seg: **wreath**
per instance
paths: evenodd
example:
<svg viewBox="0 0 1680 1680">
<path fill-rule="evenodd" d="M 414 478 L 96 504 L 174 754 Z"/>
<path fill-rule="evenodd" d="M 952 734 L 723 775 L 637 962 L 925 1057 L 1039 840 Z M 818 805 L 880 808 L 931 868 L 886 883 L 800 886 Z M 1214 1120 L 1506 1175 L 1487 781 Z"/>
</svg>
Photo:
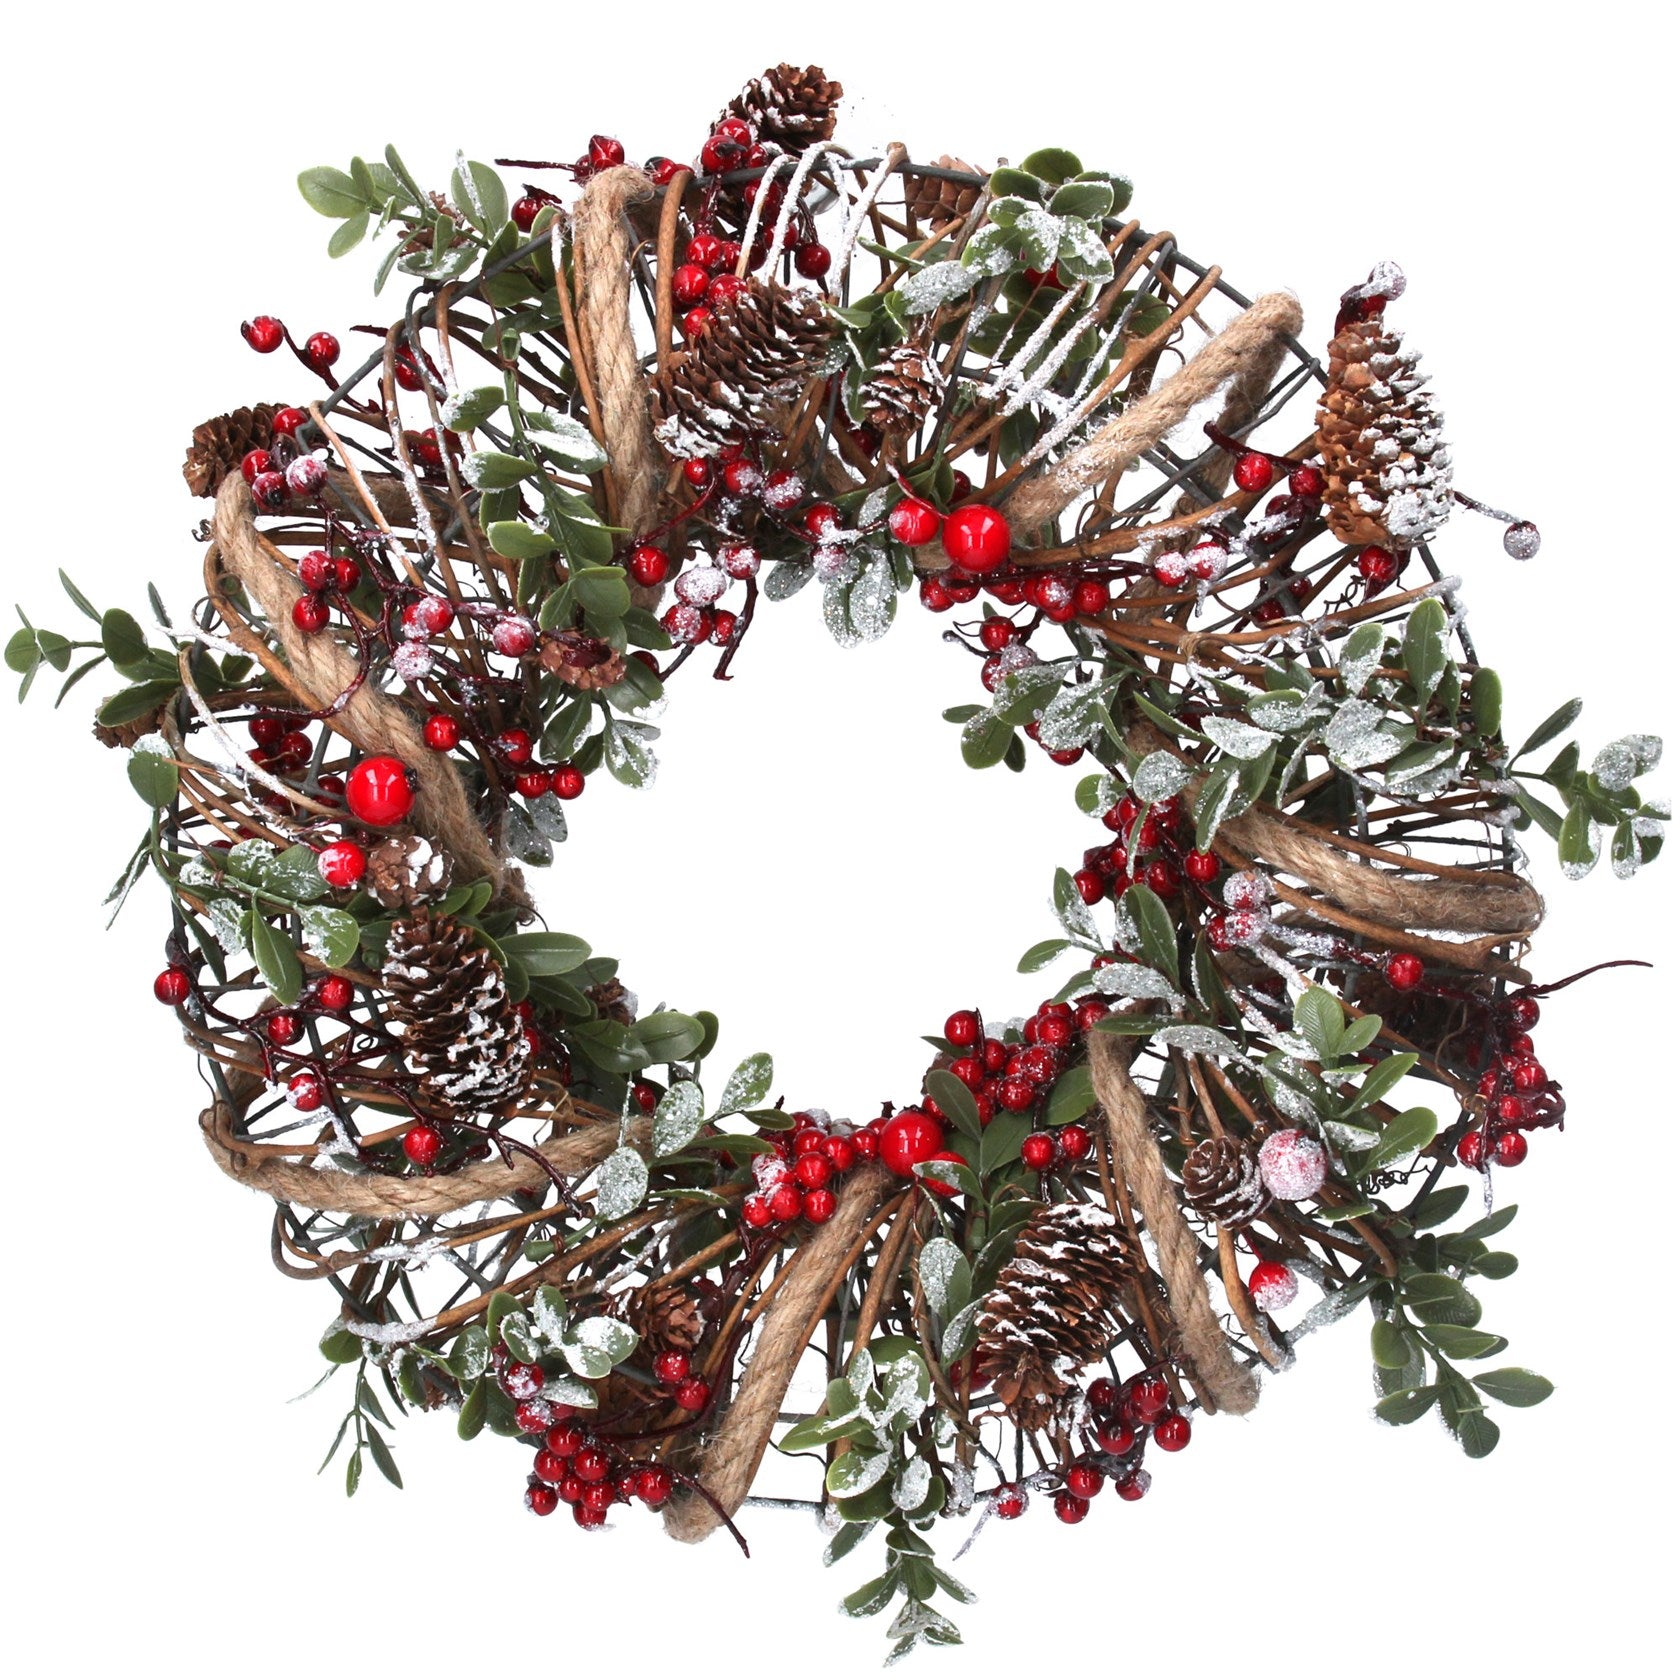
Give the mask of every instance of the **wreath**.
<svg viewBox="0 0 1680 1680">
<path fill-rule="evenodd" d="M 184 474 L 209 499 L 200 599 L 155 632 L 65 586 L 95 637 L 22 627 L 6 650 L 26 689 L 44 667 L 74 683 L 107 660 L 127 684 L 97 714 L 151 816 L 112 896 L 155 874 L 172 907 L 157 993 L 201 1058 L 214 1092 L 200 1127 L 220 1168 L 273 1200 L 274 1263 L 338 1297 L 321 1353 L 349 1373 L 347 1490 L 369 1462 L 394 1483 L 391 1412 L 450 1411 L 460 1434 L 517 1438 L 527 1506 L 595 1529 L 633 1502 L 693 1542 L 764 1503 L 817 1512 L 833 1564 L 879 1529 L 886 1563 L 844 1600 L 853 1615 L 895 1607 L 895 1651 L 959 1638 L 935 1600 L 968 1598 L 926 1538 L 938 1520 L 1019 1519 L 1035 1495 L 1073 1524 L 1108 1483 L 1134 1502 L 1201 1413 L 1244 1412 L 1310 1333 L 1364 1307 L 1383 1422 L 1437 1413 L 1472 1458 L 1500 1439 L 1490 1405 L 1531 1406 L 1550 1390 L 1481 1325 L 1480 1283 L 1512 1272 L 1493 1183 L 1566 1115 L 1533 1036 L 1549 982 L 1527 966 L 1542 908 L 1522 848 L 1541 831 L 1571 876 L 1651 861 L 1668 811 L 1636 789 L 1660 743 L 1628 736 L 1583 763 L 1566 704 L 1514 749 L 1435 542 L 1463 495 L 1432 394 L 1389 316 L 1405 281 L 1386 263 L 1341 297 L 1318 359 L 1293 296 L 1249 298 L 1129 215 L 1130 182 L 1051 149 L 997 170 L 852 154 L 834 138 L 839 87 L 817 69 L 778 65 L 730 102 L 692 164 L 633 165 L 601 135 L 574 164 L 499 159 L 528 185 L 461 157 L 444 191 L 425 189 L 394 152 L 299 177 L 338 258 L 371 237 L 406 300 L 389 328 L 295 338 L 269 315 L 242 326 L 254 352 L 295 358 L 288 401 L 239 407 L 196 428 Z M 611 959 L 539 920 L 523 868 L 549 864 L 591 779 L 650 780 L 665 690 L 681 672 L 745 673 L 762 609 L 808 590 L 842 647 L 881 637 L 911 592 L 974 664 L 950 719 L 967 764 L 1006 775 L 1046 756 L 1092 824 L 1092 846 L 1052 878 L 1056 932 L 1019 961 L 1055 988 L 1029 1017 L 1000 1021 L 955 998 L 918 1094 L 865 1122 L 782 1102 L 768 1054 L 714 1075 L 712 1015 L 639 1006 Z M 1501 513 L 1507 555 L 1536 553 L 1536 527 Z"/>
</svg>

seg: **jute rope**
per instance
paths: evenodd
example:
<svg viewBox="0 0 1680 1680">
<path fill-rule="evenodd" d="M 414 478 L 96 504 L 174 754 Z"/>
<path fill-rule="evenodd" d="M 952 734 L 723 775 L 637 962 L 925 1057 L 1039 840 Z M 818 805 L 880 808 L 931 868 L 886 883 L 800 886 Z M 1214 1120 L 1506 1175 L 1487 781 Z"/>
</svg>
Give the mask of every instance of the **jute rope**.
<svg viewBox="0 0 1680 1680">
<path fill-rule="evenodd" d="M 392 754 L 407 765 L 415 781 L 415 825 L 433 837 L 449 856 L 460 880 L 488 878 L 500 889 L 508 885 L 513 873 L 492 847 L 447 756 L 429 750 L 409 709 L 365 681 L 344 708 L 329 720 L 331 726 L 367 754 Z M 254 504 L 240 474 L 229 474 L 218 494 L 213 524 L 214 560 L 242 582 L 248 594 L 261 608 L 298 690 L 318 711 L 331 707 L 356 680 L 360 669 L 352 655 L 329 634 L 305 635 L 292 621 L 292 607 L 305 592 L 256 529 Z M 229 635 L 243 643 L 251 633 L 230 624 Z"/>
<path fill-rule="evenodd" d="M 316 1211 L 388 1219 L 447 1215 L 472 1205 L 536 1189 L 548 1181 L 541 1167 L 527 1156 L 513 1155 L 511 1166 L 495 1158 L 435 1177 L 405 1177 L 351 1173 L 268 1154 L 239 1140 L 233 1131 L 239 1117 L 234 1107 L 219 1099 L 200 1115 L 201 1130 L 212 1157 L 229 1177 L 280 1202 Z M 618 1121 L 609 1119 L 582 1125 L 535 1148 L 561 1176 L 578 1177 L 594 1168 L 619 1146 L 621 1129 Z M 651 1131 L 646 1121 L 632 1127 L 625 1141 L 645 1146 Z M 569 1102 L 555 1110 L 558 1117 L 569 1111 Z"/>
<path fill-rule="evenodd" d="M 634 537 L 653 527 L 667 466 L 655 439 L 647 385 L 634 338 L 630 314 L 630 234 L 625 213 L 629 206 L 652 198 L 655 189 L 643 171 L 626 165 L 602 171 L 589 182 L 577 203 L 572 226 L 582 269 L 579 306 L 586 323 L 600 420 L 609 457 L 608 469 L 616 494 L 618 522 Z"/>
<path fill-rule="evenodd" d="M 808 1343 L 840 1282 L 839 1269 L 861 1230 L 892 1189 L 893 1179 L 885 1167 L 875 1164 L 850 1174 L 833 1217 L 801 1246 L 767 1311 L 734 1398 L 700 1462 L 698 1477 L 725 1513 L 732 1515 L 746 1498 L 774 1431 L 785 1394 Z M 688 1543 L 703 1540 L 721 1525 L 721 1517 L 704 1498 L 681 1489 L 665 1510 L 664 1525 L 671 1537 Z"/>
<path fill-rule="evenodd" d="M 1026 530 L 1051 520 L 1100 480 L 1125 469 L 1184 420 L 1192 408 L 1234 379 L 1252 380 L 1264 365 L 1256 358 L 1277 356 L 1284 340 L 1300 331 L 1303 317 L 1298 301 L 1286 293 L 1266 294 L 1200 349 L 1190 362 L 1162 386 L 1129 407 L 1084 444 L 1039 476 L 1023 482 L 1005 501 L 1005 509 L 1016 527 Z"/>
<path fill-rule="evenodd" d="M 1245 1414 L 1258 1400 L 1258 1385 L 1253 1374 L 1239 1364 L 1211 1306 L 1207 1286 L 1199 1261 L 1200 1246 L 1188 1225 L 1152 1134 L 1147 1103 L 1128 1071 L 1128 1046 L 1118 1035 L 1098 1032 L 1089 1037 L 1093 1090 L 1103 1110 L 1116 1162 L 1142 1212 L 1145 1225 L 1153 1240 L 1184 1355 L 1217 1410 Z"/>
</svg>

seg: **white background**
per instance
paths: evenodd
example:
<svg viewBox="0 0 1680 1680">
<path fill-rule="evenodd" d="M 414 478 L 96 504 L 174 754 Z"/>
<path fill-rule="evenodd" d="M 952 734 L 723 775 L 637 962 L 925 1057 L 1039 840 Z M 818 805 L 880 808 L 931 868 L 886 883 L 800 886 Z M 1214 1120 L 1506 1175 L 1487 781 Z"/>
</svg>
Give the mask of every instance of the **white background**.
<svg viewBox="0 0 1680 1680">
<path fill-rule="evenodd" d="M 72 627 L 52 574 L 61 563 L 98 602 L 143 610 L 147 578 L 184 605 L 200 559 L 178 464 L 193 423 L 239 402 L 295 396 L 296 378 L 244 350 L 239 318 L 271 310 L 303 333 L 380 319 L 366 250 L 329 266 L 325 225 L 295 195 L 296 171 L 396 142 L 422 179 L 442 180 L 452 154 L 574 157 L 594 129 L 620 134 L 632 155 L 694 153 L 720 103 L 769 61 L 818 59 L 858 97 L 841 138 L 987 162 L 1057 143 L 1136 178 L 1135 213 L 1254 292 L 1292 286 L 1322 327 L 1341 288 L 1391 256 L 1412 280 L 1393 317 L 1424 350 L 1451 427 L 1461 486 L 1540 521 L 1546 548 L 1525 568 L 1503 557 L 1495 525 L 1456 520 L 1439 553 L 1465 580 L 1482 655 L 1502 671 L 1514 730 L 1582 691 L 1588 751 L 1628 729 L 1675 730 L 1667 663 L 1675 611 L 1672 483 L 1672 51 L 1647 6 L 1081 6 L 951 10 L 724 7 L 451 7 L 45 7 L 8 27 L 4 445 L 9 585 L 39 623 Z M 86 734 L 97 686 L 13 720 L 4 843 L 8 1133 L 5 1525 L 15 1673 L 284 1674 L 375 1665 L 537 1673 L 613 1661 L 694 1675 L 865 1672 L 885 1653 L 880 1624 L 842 1624 L 832 1606 L 864 1573 L 857 1558 L 826 1577 L 804 1522 L 757 1514 L 750 1567 L 725 1540 L 678 1550 L 644 1513 L 604 1538 L 522 1512 L 523 1448 L 418 1420 L 396 1442 L 409 1491 L 313 1474 L 340 1412 L 334 1388 L 302 1403 L 328 1301 L 269 1269 L 265 1207 L 218 1176 L 194 1133 L 201 1087 L 148 987 L 160 960 L 161 895 L 148 888 L 109 935 L 97 903 L 143 821 L 120 765 Z M 970 1665 L 1232 1662 L 1262 1676 L 1353 1663 L 1371 1673 L 1643 1668 L 1670 1592 L 1666 1503 L 1672 1499 L 1672 857 L 1651 877 L 1570 888 L 1540 859 L 1553 915 L 1534 956 L 1542 979 L 1622 954 L 1661 965 L 1603 976 L 1546 1006 L 1537 1049 L 1570 1094 L 1571 1122 L 1497 1186 L 1523 1202 L 1517 1278 L 1488 1289 L 1488 1323 L 1559 1386 L 1547 1407 L 1512 1414 L 1494 1459 L 1470 1465 L 1431 1423 L 1394 1431 L 1372 1422 L 1362 1320 L 1315 1339 L 1250 1420 L 1207 1423 L 1139 1507 L 1104 1498 L 1081 1529 L 1062 1529 L 1043 1505 L 965 1558 Z M 884 645 L 840 653 L 804 597 L 764 613 L 730 684 L 679 683 L 653 792 L 592 787 L 542 897 L 551 920 L 617 953 L 642 997 L 722 1014 L 721 1063 L 769 1047 L 790 1100 L 859 1115 L 916 1087 L 924 1033 L 976 996 L 996 1016 L 1037 1002 L 1014 957 L 1048 929 L 1047 877 L 1087 842 L 1064 776 L 965 772 L 939 708 L 972 697 L 973 669 L 914 608 Z"/>
</svg>

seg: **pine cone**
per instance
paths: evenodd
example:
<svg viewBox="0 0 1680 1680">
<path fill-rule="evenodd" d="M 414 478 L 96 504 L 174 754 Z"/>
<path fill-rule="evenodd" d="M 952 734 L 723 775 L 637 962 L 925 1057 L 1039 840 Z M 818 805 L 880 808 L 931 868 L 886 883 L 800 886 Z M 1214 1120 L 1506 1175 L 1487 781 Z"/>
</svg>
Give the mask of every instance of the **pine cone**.
<svg viewBox="0 0 1680 1680">
<path fill-rule="evenodd" d="M 800 153 L 812 144 L 831 139 L 836 129 L 837 107 L 844 89 L 815 64 L 802 69 L 783 63 L 748 82 L 720 116 L 720 120 L 733 116 L 746 122 L 759 142 L 776 145 L 789 153 Z"/>
<path fill-rule="evenodd" d="M 157 731 L 171 702 L 165 701 L 140 717 L 123 724 L 112 726 L 96 721 L 93 726 L 93 734 L 105 747 L 131 749 L 144 737 Z"/>
<path fill-rule="evenodd" d="M 1240 1230 L 1264 1212 L 1270 1201 L 1253 1155 L 1238 1141 L 1225 1136 L 1203 1139 L 1190 1150 L 1181 1173 L 1186 1202 L 1192 1210 L 1227 1230 Z"/>
<path fill-rule="evenodd" d="M 951 181 L 917 172 L 915 165 L 908 165 L 904 171 L 907 187 L 906 206 L 917 221 L 936 227 L 966 217 L 977 201 L 981 190 L 979 185 Z M 983 176 L 985 172 L 977 170 L 962 160 L 941 154 L 933 167 Z"/>
<path fill-rule="evenodd" d="M 1451 454 L 1442 437 L 1440 414 L 1417 369 L 1417 352 L 1401 349 L 1401 339 L 1378 314 L 1342 324 L 1329 346 L 1328 384 L 1319 404 L 1317 445 L 1328 481 L 1324 504 L 1329 528 L 1343 543 L 1405 549 L 1426 541 L 1444 523 L 1451 510 Z"/>
<path fill-rule="evenodd" d="M 1042 1208 L 1028 1220 L 993 1288 L 983 1299 L 977 1313 L 977 1370 L 1023 1429 L 1044 1429 L 1064 1400 L 1076 1389 L 1080 1371 L 1101 1357 L 1124 1327 L 1122 1292 L 1138 1273 L 1138 1257 L 1123 1230 L 1104 1208 L 1088 1204 L 1064 1203 Z"/>
<path fill-rule="evenodd" d="M 594 1005 L 599 1015 L 628 1027 L 634 1023 L 634 996 L 615 977 L 586 988 L 585 994 Z"/>
<path fill-rule="evenodd" d="M 372 848 L 368 856 L 365 885 L 368 891 L 387 909 L 411 909 L 446 892 L 450 884 L 449 858 L 421 835 L 389 836 Z"/>
<path fill-rule="evenodd" d="M 625 1297 L 622 1307 L 623 1318 L 639 1333 L 647 1357 L 651 1359 L 664 1352 L 673 1350 L 690 1353 L 698 1346 L 705 1332 L 705 1325 L 698 1301 L 683 1284 L 660 1278 Z"/>
<path fill-rule="evenodd" d="M 227 474 L 239 468 L 245 455 L 255 448 L 268 449 L 273 441 L 272 421 L 283 405 L 262 403 L 251 407 L 242 407 L 204 422 L 194 428 L 192 444 L 183 463 L 183 475 L 193 496 L 214 497 Z"/>
<path fill-rule="evenodd" d="M 393 922 L 381 978 L 389 996 L 388 1023 L 402 1038 L 404 1066 L 419 1078 L 422 1092 L 438 1109 L 461 1114 L 495 1112 L 519 1098 L 530 1077 L 528 1047 L 502 973 L 486 948 L 475 941 L 470 930 L 421 908 Z"/>
<path fill-rule="evenodd" d="M 859 393 L 864 420 L 886 436 L 907 434 L 916 430 L 939 401 L 944 389 L 944 374 L 934 358 L 930 337 L 921 335 L 894 346 L 876 365 Z"/>
<path fill-rule="evenodd" d="M 774 413 L 820 368 L 834 333 L 833 324 L 815 293 L 790 291 L 753 279 L 744 290 L 716 306 L 713 319 L 691 348 L 673 357 L 653 389 L 659 441 L 675 457 L 712 456 L 772 426 Z"/>
</svg>

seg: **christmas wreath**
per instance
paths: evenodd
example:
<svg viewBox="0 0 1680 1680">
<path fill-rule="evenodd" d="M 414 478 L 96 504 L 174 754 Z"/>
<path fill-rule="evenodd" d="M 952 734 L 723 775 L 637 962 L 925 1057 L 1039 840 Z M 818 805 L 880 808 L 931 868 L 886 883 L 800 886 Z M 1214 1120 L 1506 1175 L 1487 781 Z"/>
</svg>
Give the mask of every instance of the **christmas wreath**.
<svg viewBox="0 0 1680 1680">
<path fill-rule="evenodd" d="M 1389 317 L 1404 278 L 1384 263 L 1325 312 L 1326 358 L 1302 346 L 1302 307 L 1282 293 L 1254 301 L 1129 215 L 1130 183 L 1054 149 L 995 170 L 852 154 L 834 138 L 839 87 L 816 68 L 776 67 L 731 101 L 693 162 L 634 165 L 604 136 L 572 164 L 458 161 L 445 191 L 425 189 L 395 152 L 300 176 L 337 258 L 371 237 L 406 299 L 361 356 L 258 315 L 241 329 L 255 352 L 295 358 L 289 389 L 197 428 L 184 474 L 204 498 L 202 597 L 154 633 L 64 584 L 93 637 L 23 626 L 6 650 L 25 687 L 46 667 L 75 682 L 107 660 L 127 683 L 97 714 L 152 816 L 112 895 L 154 873 L 172 905 L 156 986 L 214 1085 L 201 1131 L 222 1170 L 273 1199 L 274 1262 L 338 1297 L 321 1353 L 349 1371 L 347 1488 L 369 1461 L 394 1483 L 390 1412 L 449 1410 L 460 1434 L 516 1437 L 526 1505 L 594 1529 L 630 1501 L 659 1509 L 672 1536 L 698 1541 L 756 1502 L 818 1512 L 832 1564 L 880 1529 L 886 1563 L 844 1600 L 853 1615 L 896 1607 L 895 1651 L 959 1637 L 934 1600 L 967 1597 L 926 1538 L 936 1520 L 1018 1519 L 1034 1495 L 1076 1523 L 1108 1482 L 1134 1502 L 1201 1413 L 1245 1411 L 1309 1333 L 1364 1307 L 1382 1421 L 1405 1425 L 1434 1410 L 1472 1458 L 1499 1441 L 1491 1404 L 1531 1406 L 1550 1390 L 1481 1325 L 1480 1283 L 1512 1272 L 1492 1188 L 1566 1112 L 1533 1037 L 1549 983 L 1528 966 L 1542 910 L 1522 849 L 1539 830 L 1578 877 L 1607 849 L 1618 876 L 1655 857 L 1668 811 L 1636 789 L 1660 743 L 1629 736 L 1582 762 L 1569 702 L 1514 748 L 1434 542 L 1462 495 L 1431 393 Z M 1092 823 L 1092 847 L 1053 875 L 1054 934 L 1019 961 L 1055 986 L 1033 1015 L 1001 1022 L 956 997 L 918 1094 L 866 1122 L 783 1104 L 766 1054 L 714 1077 L 710 1014 L 640 1008 L 610 959 L 540 922 L 521 867 L 548 864 L 591 777 L 652 778 L 659 708 L 680 671 L 730 675 L 765 608 L 808 590 L 842 647 L 883 636 L 911 591 L 974 661 L 971 696 L 947 712 L 967 764 L 1007 775 L 1042 752 Z M 1499 514 L 1512 558 L 1538 551 L 1535 526 Z"/>
</svg>

